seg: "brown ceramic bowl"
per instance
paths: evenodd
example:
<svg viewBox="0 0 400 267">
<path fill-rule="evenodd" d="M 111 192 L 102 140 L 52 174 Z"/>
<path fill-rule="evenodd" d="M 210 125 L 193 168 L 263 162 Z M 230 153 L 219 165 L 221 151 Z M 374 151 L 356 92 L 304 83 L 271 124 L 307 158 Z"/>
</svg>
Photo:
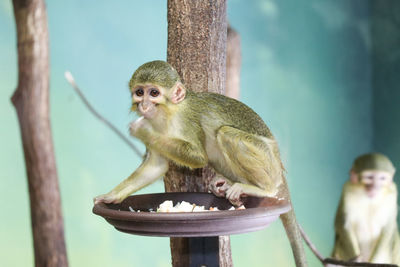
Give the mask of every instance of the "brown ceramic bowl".
<svg viewBox="0 0 400 267">
<path fill-rule="evenodd" d="M 132 234 L 151 236 L 192 237 L 218 236 L 223 235 L 237 234 L 259 230 L 266 227 L 278 218 L 280 214 L 288 212 L 291 209 L 289 203 L 283 201 L 279 202 L 266 198 L 246 198 L 245 203 L 246 209 L 242 210 L 228 210 L 232 205 L 224 198 L 220 198 L 208 193 L 159 193 L 157 194 L 134 195 L 127 198 L 120 204 L 106 204 L 102 203 L 94 205 L 93 213 L 103 217 L 119 231 Z M 210 207 L 218 207 L 221 211 L 189 212 L 178 212 L 164 213 L 148 212 L 149 209 L 156 210 L 160 203 L 166 200 L 172 200 L 175 206 L 176 202 L 186 201 L 198 205 L 203 206 L 207 209 Z M 141 210 L 141 212 L 131 212 L 129 207 L 135 210 Z"/>
</svg>

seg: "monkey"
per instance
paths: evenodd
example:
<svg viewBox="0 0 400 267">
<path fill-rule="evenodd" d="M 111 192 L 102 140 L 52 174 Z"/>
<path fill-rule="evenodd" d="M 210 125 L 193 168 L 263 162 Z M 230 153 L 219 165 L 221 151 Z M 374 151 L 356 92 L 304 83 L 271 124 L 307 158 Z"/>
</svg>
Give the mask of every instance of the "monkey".
<svg viewBox="0 0 400 267">
<path fill-rule="evenodd" d="M 129 85 L 132 96 L 132 105 L 131 110 L 138 113 L 140 117 L 130 124 L 130 134 L 143 142 L 146 147 L 146 154 L 142 163 L 130 176 L 108 193 L 95 198 L 94 203 L 119 203 L 129 195 L 148 185 L 164 175 L 168 170 L 168 162 L 171 161 L 178 165 L 192 169 L 202 168 L 209 164 L 217 173 L 210 185 L 210 191 L 218 196 L 225 197 L 234 205 L 240 205 L 242 196 L 268 197 L 278 199 L 286 199 L 291 202 L 277 143 L 270 130 L 259 116 L 248 106 L 234 99 L 218 94 L 207 92 L 195 92 L 185 87 L 175 69 L 165 61 L 156 60 L 143 64 L 135 71 L 130 80 Z M 297 266 L 307 266 L 301 238 L 293 209 L 281 217 L 291 244 Z"/>
<path fill-rule="evenodd" d="M 396 264 L 400 266 L 400 237 L 397 222 L 397 190 L 396 185 L 393 181 L 393 177 L 395 173 L 395 169 L 392 163 L 388 157 L 379 153 L 370 153 L 359 156 L 355 160 L 350 171 L 350 179 L 344 184 L 340 202 L 336 213 L 335 224 L 335 242 L 331 257 L 341 260 L 360 262 L 381 263 Z"/>
</svg>

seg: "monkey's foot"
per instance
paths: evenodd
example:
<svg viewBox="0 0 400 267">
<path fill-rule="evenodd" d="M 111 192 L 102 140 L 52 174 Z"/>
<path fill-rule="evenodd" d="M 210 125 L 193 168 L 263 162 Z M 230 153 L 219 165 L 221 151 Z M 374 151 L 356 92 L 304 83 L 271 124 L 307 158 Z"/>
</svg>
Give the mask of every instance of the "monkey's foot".
<svg viewBox="0 0 400 267">
<path fill-rule="evenodd" d="M 241 196 L 245 195 L 244 192 L 242 184 L 238 183 L 235 183 L 231 186 L 230 186 L 226 192 L 226 198 L 235 206 L 240 206 L 244 203 L 241 200 Z"/>
<path fill-rule="evenodd" d="M 232 182 L 229 180 L 220 175 L 216 174 L 218 175 L 210 182 L 209 189 L 212 193 L 219 197 L 225 197 L 226 195 L 226 191 L 232 186 Z"/>
<path fill-rule="evenodd" d="M 94 204 L 105 203 L 109 204 L 110 203 L 116 204 L 121 202 L 123 200 L 116 194 L 112 193 L 108 193 L 108 194 L 99 195 L 93 199 L 94 203 Z"/>
</svg>

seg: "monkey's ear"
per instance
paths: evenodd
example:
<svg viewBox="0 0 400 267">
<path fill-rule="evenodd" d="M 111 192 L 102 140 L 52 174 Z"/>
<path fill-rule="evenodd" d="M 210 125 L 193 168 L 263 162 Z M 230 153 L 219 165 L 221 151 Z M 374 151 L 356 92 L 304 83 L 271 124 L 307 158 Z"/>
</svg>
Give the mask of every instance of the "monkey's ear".
<svg viewBox="0 0 400 267">
<path fill-rule="evenodd" d="M 357 173 L 352 170 L 350 170 L 350 179 L 351 183 L 355 184 L 359 182 L 359 178 L 358 180 L 359 176 L 358 173 Z"/>
<path fill-rule="evenodd" d="M 185 99 L 186 93 L 186 89 L 182 83 L 178 82 L 177 82 L 172 89 L 171 95 L 170 100 L 171 98 L 172 103 L 176 104 L 180 102 Z"/>
</svg>

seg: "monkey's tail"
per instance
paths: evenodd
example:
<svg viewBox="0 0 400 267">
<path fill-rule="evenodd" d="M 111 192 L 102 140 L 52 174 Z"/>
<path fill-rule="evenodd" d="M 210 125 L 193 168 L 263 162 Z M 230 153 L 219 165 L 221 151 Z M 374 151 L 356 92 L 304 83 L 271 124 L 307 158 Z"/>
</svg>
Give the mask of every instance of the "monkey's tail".
<svg viewBox="0 0 400 267">
<path fill-rule="evenodd" d="M 288 212 L 280 216 L 289 240 L 291 245 L 292 250 L 296 265 L 296 267 L 306 267 L 308 266 L 303 245 L 301 233 L 298 225 L 296 219 L 294 211 L 292 206 L 292 209 Z"/>
<path fill-rule="evenodd" d="M 299 225 L 298 225 L 300 232 L 304 240 L 313 253 L 321 262 L 322 263 L 324 263 L 325 257 L 319 252 L 315 246 L 311 241 L 307 234 L 305 232 L 303 228 Z"/>
</svg>

